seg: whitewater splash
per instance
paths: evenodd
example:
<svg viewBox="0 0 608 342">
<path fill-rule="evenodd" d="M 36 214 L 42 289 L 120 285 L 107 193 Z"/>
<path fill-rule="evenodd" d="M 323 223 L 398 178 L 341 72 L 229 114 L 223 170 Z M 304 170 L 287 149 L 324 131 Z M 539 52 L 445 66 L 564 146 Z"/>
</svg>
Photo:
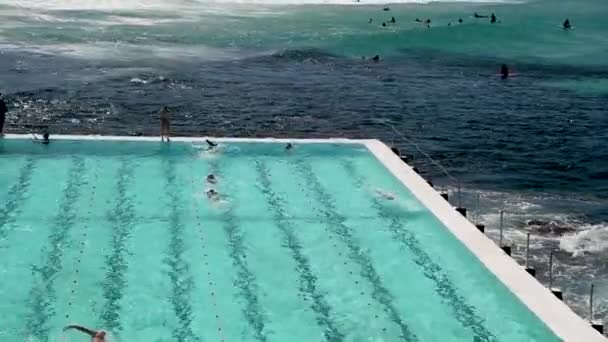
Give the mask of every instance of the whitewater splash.
<svg viewBox="0 0 608 342">
<path fill-rule="evenodd" d="M 570 253 L 575 257 L 588 253 L 601 253 L 608 250 L 608 224 L 598 224 L 594 225 L 587 225 L 580 227 L 581 231 L 563 236 L 560 240 L 560 247 L 561 249 Z"/>
<path fill-rule="evenodd" d="M 74 0 L 53 0 L 49 1 L 35 0 L 26 0 L 20 1 L 10 0 L 8 1 L 0 1 L 1 4 L 5 4 L 12 7 L 50 9 L 57 10 L 87 9 L 94 10 L 113 10 L 146 9 L 159 10 L 161 9 L 172 10 L 183 7 L 201 6 L 219 4 L 258 5 L 309 5 L 313 4 L 340 5 L 379 5 L 404 3 L 413 4 L 424 4 L 438 1 L 434 0 L 127 0 L 123 1 L 119 0 L 101 0 L 97 1 L 91 0 L 84 1 Z M 438 2 L 468 2 L 487 3 L 491 2 L 498 3 L 514 3 L 519 1 L 507 0 L 496 0 L 492 1 L 484 0 L 441 0 Z"/>
</svg>

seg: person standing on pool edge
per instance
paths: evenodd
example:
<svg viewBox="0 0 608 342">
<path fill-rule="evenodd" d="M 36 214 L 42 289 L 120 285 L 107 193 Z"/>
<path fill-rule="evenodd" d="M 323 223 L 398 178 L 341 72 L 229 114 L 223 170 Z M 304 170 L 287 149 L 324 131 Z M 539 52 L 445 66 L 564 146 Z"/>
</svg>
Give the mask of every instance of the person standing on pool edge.
<svg viewBox="0 0 608 342">
<path fill-rule="evenodd" d="M 3 137 L 3 130 L 6 116 L 5 116 L 8 110 L 7 111 L 6 103 L 5 103 L 1 93 L 0 94 L 0 137 Z"/>
<path fill-rule="evenodd" d="M 166 106 L 159 112 L 160 122 L 160 129 L 161 141 L 165 142 L 165 137 L 167 142 L 170 142 L 170 117 L 169 110 L 167 106 Z"/>
</svg>

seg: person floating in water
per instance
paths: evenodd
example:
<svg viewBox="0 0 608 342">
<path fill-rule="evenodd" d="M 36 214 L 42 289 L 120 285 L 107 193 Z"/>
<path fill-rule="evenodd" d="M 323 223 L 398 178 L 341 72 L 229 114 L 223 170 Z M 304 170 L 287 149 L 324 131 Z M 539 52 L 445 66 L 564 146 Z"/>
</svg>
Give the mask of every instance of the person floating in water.
<svg viewBox="0 0 608 342">
<path fill-rule="evenodd" d="M 380 189 L 376 189 L 376 194 L 380 197 L 384 199 L 389 200 L 391 201 L 396 199 L 396 197 L 394 193 Z"/>
<path fill-rule="evenodd" d="M 378 62 L 380 59 L 379 55 L 375 55 L 372 59 L 374 62 Z"/>
<path fill-rule="evenodd" d="M 476 12 L 474 14 L 475 19 L 476 18 L 487 18 L 490 16 L 486 15 L 481 15 Z"/>
<path fill-rule="evenodd" d="M 507 79 L 509 76 L 509 69 L 507 65 L 506 64 L 502 64 L 501 69 L 501 78 L 503 79 Z"/>
<path fill-rule="evenodd" d="M 386 23 L 384 22 L 382 22 L 382 26 L 385 27 L 386 27 Z"/>
<path fill-rule="evenodd" d="M 394 16 L 392 17 L 391 18 L 391 23 L 396 23 L 396 20 Z"/>
<path fill-rule="evenodd" d="M 287 151 L 291 151 L 293 148 L 293 147 L 292 143 L 287 143 L 285 147 L 286 152 Z"/>
<path fill-rule="evenodd" d="M 429 19 L 427 19 L 426 18 L 425 23 L 427 26 L 427 28 L 430 28 L 431 20 Z"/>
<path fill-rule="evenodd" d="M 373 20 L 374 19 L 370 18 L 369 19 L 368 23 L 371 24 Z"/>
<path fill-rule="evenodd" d="M 491 16 L 491 21 L 489 22 L 493 23 L 491 24 L 496 23 L 497 19 L 494 13 L 492 13 Z"/>
<path fill-rule="evenodd" d="M 563 26 L 563 28 L 566 29 L 571 29 L 571 25 L 569 20 L 568 18 L 564 21 Z"/>
<path fill-rule="evenodd" d="M 217 147 L 218 145 L 218 144 L 208 139 L 205 139 L 205 140 L 208 145 L 209 149 L 213 149 Z"/>
<path fill-rule="evenodd" d="M 69 325 L 65 327 L 64 327 L 63 331 L 66 331 L 72 329 L 77 330 L 84 333 L 88 335 L 92 338 L 92 342 L 104 342 L 105 340 L 106 332 L 102 331 L 96 331 L 77 325 Z"/>
<path fill-rule="evenodd" d="M 417 18 L 416 17 L 415 22 L 421 23 L 424 21 L 419 18 Z"/>
<path fill-rule="evenodd" d="M 459 18 L 458 21 L 461 25 L 463 22 L 462 18 Z"/>
<path fill-rule="evenodd" d="M 390 9 L 387 5 L 387 7 L 385 7 L 384 6 L 383 11 L 390 11 Z"/>
<path fill-rule="evenodd" d="M 159 112 L 160 122 L 160 129 L 161 141 L 165 141 L 170 142 L 170 116 L 169 111 L 167 106 L 166 106 Z"/>
<path fill-rule="evenodd" d="M 209 174 L 206 178 L 207 183 L 211 184 L 215 184 L 217 183 L 217 179 L 213 174 Z"/>
<path fill-rule="evenodd" d="M 4 136 L 3 135 L 3 130 L 5 122 L 5 116 L 8 110 L 7 109 L 6 103 L 5 103 L 1 93 L 0 94 L 0 137 Z"/>
</svg>

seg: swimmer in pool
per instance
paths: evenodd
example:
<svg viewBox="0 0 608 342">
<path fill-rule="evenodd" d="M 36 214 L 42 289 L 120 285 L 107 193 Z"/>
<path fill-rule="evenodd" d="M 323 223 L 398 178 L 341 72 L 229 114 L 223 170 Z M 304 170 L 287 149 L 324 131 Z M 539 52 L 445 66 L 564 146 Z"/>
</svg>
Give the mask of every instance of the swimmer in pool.
<svg viewBox="0 0 608 342">
<path fill-rule="evenodd" d="M 100 331 L 96 331 L 77 325 L 69 325 L 65 327 L 64 327 L 63 331 L 66 331 L 72 329 L 77 330 L 91 336 L 92 340 L 92 342 L 103 342 L 107 340 L 105 340 L 106 332 L 101 330 Z"/>
<path fill-rule="evenodd" d="M 211 201 L 217 202 L 219 199 L 219 193 L 213 189 L 211 189 L 206 192 L 208 199 L 213 200 Z"/>
<path fill-rule="evenodd" d="M 218 144 L 208 139 L 205 140 L 209 147 L 209 149 L 213 149 L 217 147 L 218 145 Z"/>
<path fill-rule="evenodd" d="M 46 145 L 47 145 L 50 143 L 49 134 L 48 132 L 45 132 L 42 137 L 42 139 L 39 139 L 35 134 L 34 137 L 34 142 L 39 143 Z"/>
<path fill-rule="evenodd" d="M 288 151 L 292 150 L 293 148 L 293 147 L 292 143 L 287 143 L 285 147 L 285 150 Z"/>
<path fill-rule="evenodd" d="M 387 200 L 391 200 L 391 201 L 396 199 L 396 197 L 393 193 L 380 189 L 376 189 L 376 194 L 380 197 Z"/>
<path fill-rule="evenodd" d="M 217 183 L 217 179 L 213 174 L 209 174 L 206 178 L 207 183 L 211 184 L 215 184 Z"/>
</svg>

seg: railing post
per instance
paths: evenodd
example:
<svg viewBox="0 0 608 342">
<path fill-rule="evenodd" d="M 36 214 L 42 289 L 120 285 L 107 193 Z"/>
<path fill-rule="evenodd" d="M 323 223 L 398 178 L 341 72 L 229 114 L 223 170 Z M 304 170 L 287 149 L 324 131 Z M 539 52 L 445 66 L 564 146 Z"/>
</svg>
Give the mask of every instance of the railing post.
<svg viewBox="0 0 608 342">
<path fill-rule="evenodd" d="M 499 234 L 499 245 L 502 250 L 508 255 L 511 256 L 511 246 L 509 245 L 505 245 L 503 242 L 503 222 L 504 212 L 502 209 L 500 212 Z"/>
<path fill-rule="evenodd" d="M 553 261 L 554 251 L 550 251 L 549 266 L 549 288 L 550 290 L 558 299 L 563 300 L 563 294 L 561 290 L 553 287 Z"/>
<path fill-rule="evenodd" d="M 532 267 L 529 265 L 530 249 L 530 233 L 527 233 L 526 252 L 525 270 L 532 276 L 535 277 L 536 275 L 536 270 Z"/>
<path fill-rule="evenodd" d="M 593 312 L 593 302 L 594 288 L 594 284 L 591 284 L 590 292 L 589 309 L 589 317 L 590 323 L 592 327 L 593 328 L 601 334 L 603 334 L 604 330 L 604 327 L 602 323 L 594 321 Z"/>
<path fill-rule="evenodd" d="M 478 230 L 483 233 L 485 232 L 485 225 L 479 223 L 480 213 L 480 200 L 481 194 L 479 193 L 477 193 L 476 200 L 476 216 L 475 225 Z"/>
</svg>

